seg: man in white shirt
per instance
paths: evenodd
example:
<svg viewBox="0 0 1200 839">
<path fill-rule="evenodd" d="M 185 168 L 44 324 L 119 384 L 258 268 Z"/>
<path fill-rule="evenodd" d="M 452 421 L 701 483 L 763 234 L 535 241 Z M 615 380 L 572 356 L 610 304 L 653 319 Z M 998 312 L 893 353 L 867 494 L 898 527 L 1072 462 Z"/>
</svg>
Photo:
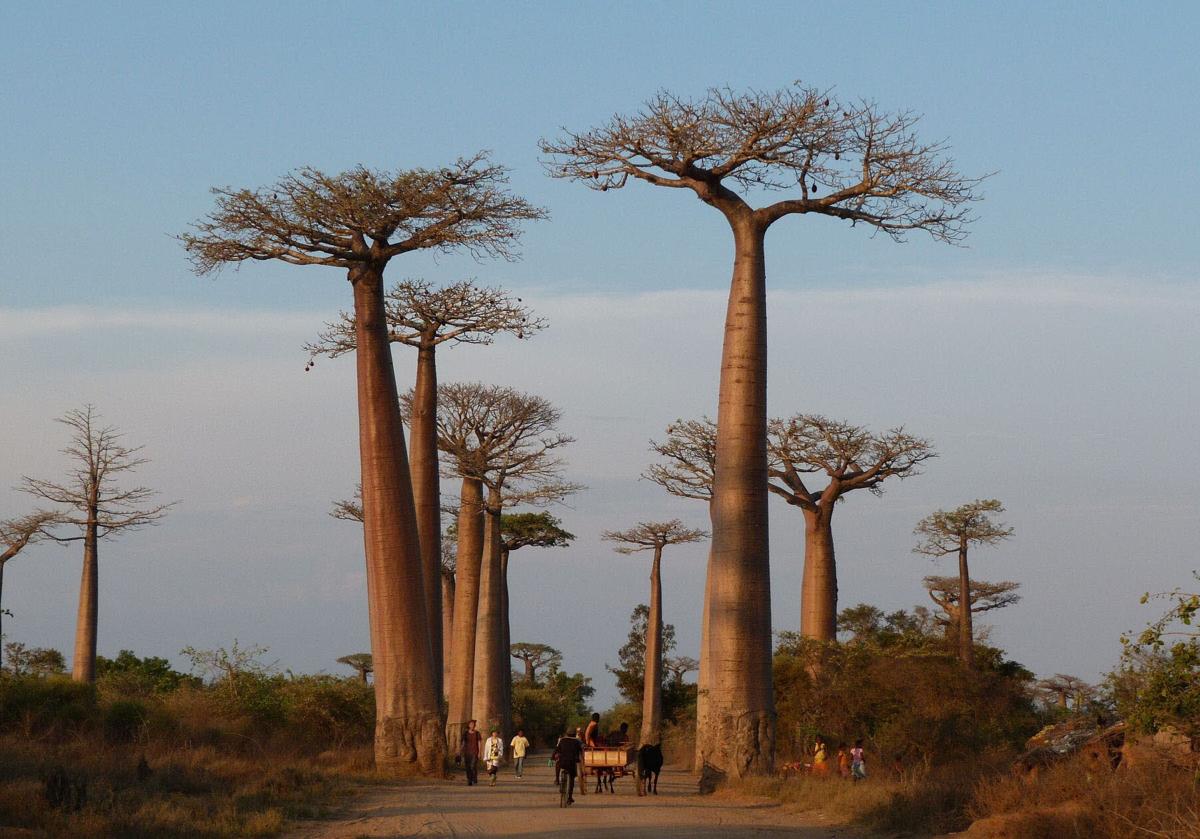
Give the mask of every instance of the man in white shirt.
<svg viewBox="0 0 1200 839">
<path fill-rule="evenodd" d="M 527 750 L 530 745 L 530 741 L 525 737 L 522 729 L 518 729 L 516 735 L 510 742 L 511 753 L 514 759 L 515 765 L 515 773 L 517 778 L 523 778 L 523 766 Z"/>
</svg>

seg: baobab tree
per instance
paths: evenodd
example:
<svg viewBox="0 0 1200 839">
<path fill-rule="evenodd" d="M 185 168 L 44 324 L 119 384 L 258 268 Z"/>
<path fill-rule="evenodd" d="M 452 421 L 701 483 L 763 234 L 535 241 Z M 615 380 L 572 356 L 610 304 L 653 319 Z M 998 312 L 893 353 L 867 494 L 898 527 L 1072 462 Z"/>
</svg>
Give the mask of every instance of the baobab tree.
<svg viewBox="0 0 1200 839">
<path fill-rule="evenodd" d="M 562 653 L 557 649 L 545 644 L 526 642 L 518 642 L 510 646 L 510 656 L 523 663 L 524 680 L 531 685 L 537 685 L 537 671 L 544 667 L 561 667 L 562 659 Z"/>
<path fill-rule="evenodd" d="M 338 663 L 346 665 L 355 671 L 358 675 L 362 684 L 368 684 L 368 675 L 373 672 L 373 668 L 372 657 L 370 653 L 357 653 L 337 658 Z"/>
<path fill-rule="evenodd" d="M 152 504 L 151 499 L 158 493 L 144 486 L 120 486 L 120 480 L 149 461 L 140 455 L 141 447 L 127 447 L 122 442 L 123 435 L 113 426 L 100 426 L 100 416 L 92 405 L 73 409 L 57 420 L 69 429 L 69 443 L 62 451 L 72 463 L 69 476 L 62 483 L 23 476 L 20 490 L 59 506 L 57 521 L 76 535 L 50 534 L 58 542 L 83 541 L 83 562 L 72 671 L 74 681 L 95 682 L 98 622 L 98 558 L 100 541 L 158 523 L 173 504 Z"/>
<path fill-rule="evenodd" d="M 561 521 L 547 512 L 500 514 L 500 574 L 502 629 L 502 638 L 505 649 L 511 650 L 511 620 L 508 571 L 510 554 L 514 551 L 527 547 L 568 547 L 575 536 L 561 527 Z M 528 488 L 535 494 L 529 503 L 549 504 L 561 502 L 577 489 L 576 485 L 549 480 Z M 512 669 L 506 666 L 504 681 L 506 697 L 504 701 L 507 708 L 512 709 Z"/>
<path fill-rule="evenodd" d="M 359 167 L 334 175 L 304 167 L 264 189 L 215 188 L 216 208 L 181 238 L 199 275 L 249 260 L 332 267 L 345 271 L 353 291 L 364 539 L 376 703 L 375 764 L 381 771 L 443 773 L 446 753 L 426 597 L 411 594 L 426 591 L 410 474 L 388 334 L 384 273 L 392 259 L 419 250 L 443 252 L 465 251 L 476 257 L 514 258 L 521 222 L 544 217 L 544 211 L 507 191 L 507 171 L 479 153 L 440 170 L 415 169 L 386 172 Z"/>
<path fill-rule="evenodd" d="M 767 498 L 766 399 L 767 360 L 765 234 L 773 223 L 791 215 L 821 215 L 861 224 L 896 239 L 921 229 L 937 240 L 953 243 L 963 239 L 977 180 L 961 176 L 944 154 L 944 145 L 921 143 L 914 130 L 919 118 L 909 112 L 885 113 L 872 102 L 838 102 L 827 92 L 797 85 L 777 91 L 740 93 L 715 88 L 693 101 L 662 91 L 631 116 L 616 116 L 600 127 L 540 142 L 549 173 L 603 191 L 621 188 L 632 180 L 690 192 L 724 216 L 734 237 L 734 260 L 720 370 L 709 579 L 706 589 L 707 639 L 702 639 L 696 766 L 709 762 L 735 776 L 771 771 L 774 740 Z M 793 195 L 756 207 L 750 203 L 756 196 L 791 190 Z"/>
<path fill-rule="evenodd" d="M 685 675 L 689 672 L 697 671 L 700 663 L 694 658 L 687 656 L 680 656 L 667 658 L 664 663 L 664 667 L 674 683 L 678 685 L 682 685 Z"/>
<path fill-rule="evenodd" d="M 1064 711 L 1069 710 L 1070 702 L 1074 702 L 1074 711 L 1081 712 L 1087 702 L 1095 692 L 1095 688 L 1080 678 L 1065 674 L 1055 674 L 1054 676 L 1040 680 L 1034 686 L 1047 696 L 1052 697 L 1057 707 Z"/>
<path fill-rule="evenodd" d="M 443 642 L 442 659 L 443 687 L 447 684 L 450 677 L 451 665 L 450 642 L 452 635 L 456 580 L 455 552 L 446 539 L 446 534 L 443 534 L 443 556 L 440 568 L 441 592 L 441 613 Z"/>
<path fill-rule="evenodd" d="M 387 291 L 385 306 L 388 340 L 417 349 L 416 375 L 409 420 L 410 466 L 414 503 L 426 590 L 426 603 L 434 660 L 443 658 L 441 546 L 441 509 L 438 450 L 436 437 L 437 349 L 444 344 L 491 344 L 499 333 L 510 333 L 521 339 L 540 331 L 546 325 L 504 289 L 483 287 L 468 279 L 440 288 L 425 280 L 404 280 Z M 343 311 L 337 321 L 328 325 L 315 342 L 306 345 L 311 369 L 318 355 L 334 357 L 353 352 L 356 346 L 354 314 Z M 442 671 L 438 669 L 438 694 L 442 692 Z"/>
<path fill-rule="evenodd" d="M 923 579 L 923 584 L 932 600 L 942 613 L 938 620 L 945 630 L 947 642 L 956 644 L 959 638 L 961 614 L 960 599 L 960 581 L 958 577 L 940 576 L 928 576 Z M 972 615 L 1007 607 L 1020 601 L 1021 597 L 1016 592 L 1021 583 L 1010 581 L 992 582 L 977 580 L 969 580 Z"/>
<path fill-rule="evenodd" d="M 787 419 L 772 419 L 768 424 L 769 490 L 803 512 L 805 527 L 805 541 L 801 604 L 801 635 L 828 643 L 836 639 L 838 590 L 832 521 L 836 504 L 850 492 L 865 489 L 876 495 L 883 494 L 883 482 L 892 477 L 901 479 L 918 474 L 917 465 L 936 456 L 929 441 L 913 436 L 899 427 L 877 435 L 862 427 L 816 415 L 798 414 Z M 820 472 L 828 478 L 824 488 L 810 487 L 804 476 Z"/>
<path fill-rule="evenodd" d="M 501 515 L 508 504 L 561 498 L 578 487 L 560 482 L 561 463 L 554 451 L 574 440 L 556 431 L 561 413 L 546 400 L 504 387 L 467 383 L 441 385 L 438 400 L 438 443 L 452 473 L 463 479 L 457 519 L 456 579 L 450 679 L 448 697 L 447 739 L 456 744 L 468 719 L 505 727 L 511 715 L 505 704 L 509 650 L 504 644 L 501 566 Z"/>
<path fill-rule="evenodd" d="M 0 521 L 0 642 L 3 638 L 2 625 L 3 614 L 2 599 L 5 565 L 28 546 L 49 536 L 50 530 L 59 520 L 58 513 L 42 510 L 37 510 L 26 515 Z M 0 665 L 4 659 L 0 651 Z"/>
<path fill-rule="evenodd" d="M 679 519 L 664 522 L 640 522 L 632 528 L 622 531 L 604 531 L 601 538 L 617 543 L 616 552 L 626 555 L 647 551 L 653 551 L 650 579 L 650 596 L 646 638 L 646 650 L 644 670 L 643 710 L 640 738 L 641 744 L 656 744 L 661 742 L 662 696 L 664 665 L 661 574 L 661 561 L 664 548 L 669 545 L 702 541 L 708 537 L 707 531 L 685 527 Z"/>
<path fill-rule="evenodd" d="M 996 499 L 981 500 L 977 499 L 950 511 L 939 510 L 922 519 L 913 531 L 922 540 L 912 552 L 936 558 L 956 554 L 958 559 L 959 603 L 973 603 L 968 563 L 968 551 L 974 545 L 994 545 L 1010 537 L 1014 531 L 991 517 L 1004 512 L 1002 504 Z M 958 658 L 966 668 L 974 668 L 974 638 L 971 609 L 961 610 L 961 619 L 959 623 Z"/>
</svg>

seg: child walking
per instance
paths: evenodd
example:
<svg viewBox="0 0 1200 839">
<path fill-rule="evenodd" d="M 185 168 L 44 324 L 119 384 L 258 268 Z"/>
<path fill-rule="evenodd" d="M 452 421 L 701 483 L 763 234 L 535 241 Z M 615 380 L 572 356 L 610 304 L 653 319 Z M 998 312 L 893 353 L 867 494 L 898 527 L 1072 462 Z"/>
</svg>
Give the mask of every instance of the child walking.
<svg viewBox="0 0 1200 839">
<path fill-rule="evenodd" d="M 850 753 L 851 759 L 851 775 L 854 782 L 867 778 L 863 745 L 863 741 L 859 738 L 856 742 Z"/>
</svg>

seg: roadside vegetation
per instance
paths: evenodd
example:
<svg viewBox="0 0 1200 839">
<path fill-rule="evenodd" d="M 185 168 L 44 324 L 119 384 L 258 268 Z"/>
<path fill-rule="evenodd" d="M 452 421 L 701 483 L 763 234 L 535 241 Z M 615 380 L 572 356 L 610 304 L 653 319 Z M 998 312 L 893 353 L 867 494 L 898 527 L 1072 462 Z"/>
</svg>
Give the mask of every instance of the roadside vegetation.
<svg viewBox="0 0 1200 839">
<path fill-rule="evenodd" d="M 263 648 L 242 649 L 235 643 L 229 650 L 191 651 L 199 675 L 176 672 L 165 659 L 122 652 L 113 659 L 98 658 L 96 684 L 75 682 L 64 674 L 61 653 L 9 644 L 0 689 L 0 823 L 29 836 L 219 837 L 276 835 L 288 820 L 321 816 L 340 792 L 374 777 L 372 750 L 374 711 L 372 689 L 354 677 L 281 674 L 262 662 Z"/>
</svg>

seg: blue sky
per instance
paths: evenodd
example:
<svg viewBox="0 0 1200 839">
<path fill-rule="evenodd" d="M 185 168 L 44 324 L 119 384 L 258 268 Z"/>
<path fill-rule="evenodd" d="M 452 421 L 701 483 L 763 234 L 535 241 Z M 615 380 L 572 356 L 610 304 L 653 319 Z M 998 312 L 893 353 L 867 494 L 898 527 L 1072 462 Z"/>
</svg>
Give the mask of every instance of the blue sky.
<svg viewBox="0 0 1200 839">
<path fill-rule="evenodd" d="M 577 443 L 572 476 L 592 487 L 563 517 L 580 545 L 516 562 L 514 636 L 559 643 L 611 698 L 603 666 L 620 644 L 541 605 L 583 577 L 606 580 L 626 613 L 645 570 L 598 541 L 598 533 L 656 509 L 704 524 L 702 515 L 637 483 L 647 440 L 673 418 L 711 411 L 730 238 L 718 215 L 684 194 L 638 186 L 602 195 L 544 177 L 536 141 L 632 109 L 659 88 L 698 94 L 710 85 L 775 88 L 796 80 L 923 113 L 922 136 L 947 140 L 963 172 L 991 176 L 967 249 L 916 238 L 903 246 L 823 219 L 787 219 L 769 234 L 773 412 L 818 411 L 879 427 L 903 423 L 937 441 L 944 457 L 882 498 L 849 501 L 840 543 L 845 605 L 866 599 L 894 609 L 920 601 L 925 562 L 908 556 L 912 524 L 929 510 L 992 494 L 1007 500 L 1018 537 L 980 574 L 1025 582 L 1025 612 L 995 618 L 997 637 L 1034 669 L 1096 675 L 1116 658 L 1116 635 L 1149 617 L 1135 602 L 1142 590 L 1184 584 L 1195 561 L 1198 450 L 1189 430 L 1200 407 L 1196 228 L 1199 12 L 1192 4 L 709 4 L 77 3 L 0 6 L 0 392 L 5 393 L 0 454 L 0 516 L 21 511 L 26 499 L 6 489 L 23 473 L 54 475 L 59 431 L 47 420 L 88 399 L 149 449 L 148 481 L 184 502 L 161 527 L 114 544 L 102 575 L 101 652 L 126 646 L 160 655 L 240 639 L 270 644 L 285 665 L 311 671 L 366 643 L 357 536 L 323 512 L 355 480 L 354 413 L 349 366 L 328 361 L 306 376 L 299 345 L 349 301 L 343 278 L 327 269 L 257 265 L 196 279 L 173 237 L 211 206 L 211 185 L 262 186 L 298 166 L 430 167 L 483 148 L 512 169 L 513 189 L 549 209 L 552 220 L 529 226 L 520 263 L 415 255 L 392 264 L 391 277 L 476 278 L 518 289 L 552 324 L 536 341 L 451 353 L 444 378 L 483 378 L 530 389 L 563 404 Z M 46 547 L 10 566 L 4 592 L 12 638 L 66 647 L 70 637 L 78 558 Z M 798 528 L 784 507 L 772 509 L 777 628 L 795 624 Z M 665 593 L 684 653 L 695 654 L 702 548 Z"/>
</svg>

